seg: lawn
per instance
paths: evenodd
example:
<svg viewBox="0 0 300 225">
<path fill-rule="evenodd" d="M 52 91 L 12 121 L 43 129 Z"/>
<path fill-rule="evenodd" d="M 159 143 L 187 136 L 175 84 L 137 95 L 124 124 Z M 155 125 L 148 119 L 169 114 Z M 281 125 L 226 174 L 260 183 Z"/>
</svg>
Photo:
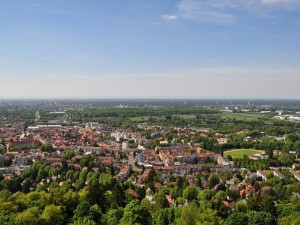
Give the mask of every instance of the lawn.
<svg viewBox="0 0 300 225">
<path fill-rule="evenodd" d="M 232 149 L 234 150 L 225 151 L 224 154 L 225 158 L 227 155 L 231 155 L 234 158 L 243 158 L 244 155 L 251 156 L 249 155 L 260 154 L 264 154 L 264 151 L 260 150 L 250 149 Z"/>
<path fill-rule="evenodd" d="M 185 119 L 196 119 L 196 115 L 190 114 L 176 114 L 172 116 L 175 117 L 179 117 Z"/>
<path fill-rule="evenodd" d="M 163 116 L 138 116 L 136 117 L 130 117 L 129 120 L 133 122 L 142 122 L 149 121 L 150 117 L 151 118 L 155 119 L 164 118 Z"/>
<path fill-rule="evenodd" d="M 268 115 L 256 113 L 222 113 L 221 116 L 223 118 L 234 119 L 238 120 L 253 121 L 258 121 L 259 119 L 268 120 L 270 119 L 270 116 Z"/>
</svg>

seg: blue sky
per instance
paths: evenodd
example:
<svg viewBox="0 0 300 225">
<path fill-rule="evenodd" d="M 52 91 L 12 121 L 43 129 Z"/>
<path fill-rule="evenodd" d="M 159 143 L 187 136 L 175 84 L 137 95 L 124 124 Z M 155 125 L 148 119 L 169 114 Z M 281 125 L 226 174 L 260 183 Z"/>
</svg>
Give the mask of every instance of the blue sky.
<svg viewBox="0 0 300 225">
<path fill-rule="evenodd" d="M 180 98 L 300 98 L 300 0 L 150 0 L 26 0 L 0 1 L 0 76 L 1 82 L 0 97 L 9 98 Z"/>
</svg>

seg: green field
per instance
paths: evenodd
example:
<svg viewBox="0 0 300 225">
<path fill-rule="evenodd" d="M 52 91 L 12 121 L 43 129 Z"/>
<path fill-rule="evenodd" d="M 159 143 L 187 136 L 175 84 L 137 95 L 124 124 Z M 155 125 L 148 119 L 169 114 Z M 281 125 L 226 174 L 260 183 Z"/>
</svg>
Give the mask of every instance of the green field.
<svg viewBox="0 0 300 225">
<path fill-rule="evenodd" d="M 135 122 L 145 122 L 150 120 L 151 119 L 163 119 L 166 117 L 162 116 L 139 116 L 135 117 L 130 117 L 129 120 Z"/>
<path fill-rule="evenodd" d="M 223 118 L 234 119 L 238 120 L 253 121 L 258 121 L 259 119 L 268 120 L 270 119 L 270 115 L 268 115 L 257 113 L 222 113 L 221 116 Z"/>
<path fill-rule="evenodd" d="M 190 114 L 175 114 L 177 115 L 173 115 L 173 117 L 179 117 L 185 119 L 196 119 L 196 115 Z"/>
<path fill-rule="evenodd" d="M 148 121 L 152 118 L 153 119 L 165 119 L 165 116 L 138 116 L 136 117 L 130 117 L 129 120 L 131 120 L 133 122 L 144 122 Z M 173 119 L 175 117 L 179 117 L 185 119 L 196 119 L 196 116 L 191 114 L 176 114 L 172 115 Z"/>
<path fill-rule="evenodd" d="M 226 158 L 229 154 L 230 155 L 234 158 L 243 158 L 244 155 L 250 156 L 256 154 L 264 154 L 264 151 L 260 150 L 250 149 L 235 149 L 227 151 L 226 152 L 225 150 L 224 155 Z"/>
</svg>

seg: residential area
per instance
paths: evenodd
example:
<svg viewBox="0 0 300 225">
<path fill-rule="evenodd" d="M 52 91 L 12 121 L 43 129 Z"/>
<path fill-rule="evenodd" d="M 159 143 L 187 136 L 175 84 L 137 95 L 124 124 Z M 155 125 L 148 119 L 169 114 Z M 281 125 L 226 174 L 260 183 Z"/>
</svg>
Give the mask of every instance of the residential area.
<svg viewBox="0 0 300 225">
<path fill-rule="evenodd" d="M 295 207 L 295 216 L 300 202 L 300 138 L 297 121 L 278 126 L 276 120 L 263 126 L 260 122 L 260 111 L 256 114 L 238 112 L 236 115 L 244 119 L 228 118 L 233 116 L 235 112 L 223 112 L 223 106 L 212 109 L 205 105 L 198 115 L 153 116 L 149 118 L 143 115 L 137 119 L 137 115 L 121 118 L 117 115 L 105 117 L 101 116 L 101 121 L 90 120 L 85 115 L 85 107 L 83 107 L 80 115 L 77 107 L 65 111 L 62 105 L 56 104 L 57 109 L 66 112 L 54 114 L 42 108 L 40 117 L 29 125 L 25 120 L 15 120 L 15 116 L 10 115 L 3 109 L 0 124 L 0 179 L 0 208 L 4 213 L 11 201 L 17 203 L 31 193 L 46 195 L 61 189 L 63 195 L 70 191 L 76 196 L 78 206 L 82 203 L 99 208 L 98 218 L 86 218 L 98 224 L 110 224 L 108 218 L 114 207 L 120 207 L 120 215 L 124 215 L 128 204 L 139 204 L 155 224 L 176 224 L 185 220 L 182 216 L 175 217 L 166 223 L 162 212 L 173 214 L 177 210 L 189 209 L 188 213 L 192 213 L 195 205 L 207 204 L 206 208 L 191 217 L 203 216 L 207 210 L 218 218 L 216 224 L 229 223 L 238 219 L 249 221 L 250 216 L 268 218 L 267 224 L 288 224 L 289 219 L 284 213 L 289 205 Z M 76 207 L 69 212 L 69 216 L 63 216 L 61 223 L 73 223 L 76 219 Z M 123 113 L 128 116 L 130 106 L 120 109 L 106 109 L 105 114 Z M 60 200 L 50 200 L 62 216 L 64 211 L 60 207 L 60 203 L 53 203 Z M 21 218 L 23 212 L 17 207 L 14 212 Z M 64 122 L 53 124 L 53 115 L 57 121 L 64 117 Z M 205 123 L 207 127 L 193 127 L 192 124 Z M 152 106 L 145 109 L 158 113 L 157 108 Z M 183 110 L 195 113 L 196 109 L 192 107 Z M 114 216 L 117 225 L 123 217 Z M 166 114 L 172 113 L 173 108 L 166 110 Z M 273 113 L 265 120 L 272 121 Z M 51 117 L 47 123 L 43 117 Z M 259 114 L 257 123 L 253 118 Z M 9 216 L 8 212 L 2 216 Z M 11 196 L 20 196 L 12 199 Z M 40 208 L 45 211 L 47 207 Z M 36 112 L 36 108 L 30 111 Z M 209 122 L 213 119 L 214 123 Z"/>
</svg>

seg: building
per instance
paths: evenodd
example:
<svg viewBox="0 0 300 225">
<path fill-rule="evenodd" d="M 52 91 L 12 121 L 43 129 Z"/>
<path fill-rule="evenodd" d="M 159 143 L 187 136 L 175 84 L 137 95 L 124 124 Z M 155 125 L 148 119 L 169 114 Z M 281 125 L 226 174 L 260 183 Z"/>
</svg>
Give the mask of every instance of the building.
<svg viewBox="0 0 300 225">
<path fill-rule="evenodd" d="M 122 150 L 127 149 L 130 147 L 130 143 L 128 141 L 124 141 L 123 143 L 122 141 Z"/>
<path fill-rule="evenodd" d="M 0 154 L 0 167 L 4 167 L 4 163 L 5 157 L 4 156 Z"/>
<path fill-rule="evenodd" d="M 296 170 L 290 169 L 290 171 L 297 180 L 300 181 L 300 174 L 295 171 Z"/>
<path fill-rule="evenodd" d="M 281 179 L 285 179 L 286 178 L 285 175 L 282 174 L 278 169 L 274 169 L 273 172 L 274 176 L 276 176 L 280 178 Z"/>
<path fill-rule="evenodd" d="M 257 175 L 258 177 L 262 177 L 263 180 L 267 180 L 267 175 L 265 171 L 261 170 L 257 170 Z"/>
</svg>

